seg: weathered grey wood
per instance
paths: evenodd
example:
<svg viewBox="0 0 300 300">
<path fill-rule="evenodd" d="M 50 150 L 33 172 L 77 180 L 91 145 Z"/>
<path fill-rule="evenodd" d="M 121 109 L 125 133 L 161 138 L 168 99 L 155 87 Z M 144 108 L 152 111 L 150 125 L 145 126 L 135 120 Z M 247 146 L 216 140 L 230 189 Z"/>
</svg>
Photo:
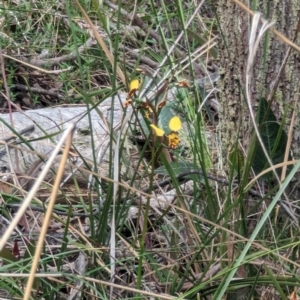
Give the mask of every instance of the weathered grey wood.
<svg viewBox="0 0 300 300">
<path fill-rule="evenodd" d="M 92 128 L 90 128 L 89 118 L 86 106 L 55 107 L 21 112 L 15 112 L 12 114 L 13 122 L 13 127 L 18 133 L 27 128 L 32 130 L 22 135 L 34 150 L 30 150 L 30 147 L 21 141 L 13 132 L 7 124 L 10 124 L 10 118 L 9 114 L 0 114 L 0 172 L 5 173 L 26 173 L 36 161 L 40 161 L 39 157 L 47 159 L 56 145 L 64 130 L 70 122 L 76 122 L 76 130 L 73 139 L 73 143 L 77 150 L 87 161 L 92 161 L 93 152 L 103 150 L 109 141 L 109 137 L 111 114 L 113 111 L 113 123 L 114 133 L 116 133 L 122 119 L 123 111 L 121 104 L 125 101 L 126 95 L 122 94 L 114 98 L 114 104 L 112 107 L 112 99 L 110 98 L 101 103 L 97 108 L 103 116 L 103 120 L 95 109 L 90 112 Z M 100 155 L 103 159 L 99 163 L 103 165 L 103 170 L 107 169 L 105 155 Z M 81 159 L 77 156 L 72 160 L 75 165 L 81 165 Z M 51 134 L 55 134 L 50 139 L 46 136 Z M 94 140 L 95 147 L 92 147 L 92 136 Z M 36 142 L 36 138 L 42 138 Z"/>
</svg>

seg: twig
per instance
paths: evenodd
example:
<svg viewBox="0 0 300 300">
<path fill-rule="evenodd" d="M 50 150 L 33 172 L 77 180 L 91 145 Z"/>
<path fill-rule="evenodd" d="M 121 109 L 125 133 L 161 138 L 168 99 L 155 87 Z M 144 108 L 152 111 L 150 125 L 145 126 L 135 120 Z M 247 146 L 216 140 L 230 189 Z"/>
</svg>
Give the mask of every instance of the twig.
<svg viewBox="0 0 300 300">
<path fill-rule="evenodd" d="M 115 67 L 116 73 L 119 77 L 124 85 L 126 85 L 126 80 L 125 76 L 123 72 L 116 61 L 114 56 L 108 48 L 103 39 L 100 35 L 96 28 L 84 9 L 83 8 L 78 0 L 75 0 L 76 3 L 79 9 L 90 27 L 91 31 L 92 29 L 93 34 L 104 52 L 106 56 L 109 60 L 111 64 L 111 65 L 114 69 Z"/>
<path fill-rule="evenodd" d="M 18 134 L 21 135 L 29 133 L 32 133 L 33 132 L 35 128 L 34 125 L 30 125 L 18 131 Z M 17 136 L 15 135 L 13 135 L 2 139 L 1 141 L 0 139 L 0 142 L 3 141 L 6 143 L 7 143 L 16 138 Z"/>
<path fill-rule="evenodd" d="M 0 47 L 0 57 L 1 71 L 3 80 L 4 88 L 5 86 L 6 97 L 8 105 L 9 111 L 10 123 L 13 128 L 14 126 L 14 124 L 12 114 L 12 108 L 9 90 L 7 83 L 5 70 L 4 63 L 4 54 L 3 56 L 1 45 Z M 15 154 L 17 159 L 16 162 L 16 168 L 18 172 L 20 170 L 18 158 L 18 154 L 16 150 L 15 149 Z"/>
<path fill-rule="evenodd" d="M 3 57 L 10 59 L 19 63 L 26 66 L 39 71 L 46 74 L 59 74 L 66 71 L 70 71 L 72 68 L 73 67 L 69 67 L 65 69 L 55 70 L 47 70 L 26 62 L 23 60 L 18 59 L 12 56 L 8 55 L 2 53 Z"/>
<path fill-rule="evenodd" d="M 53 213 L 59 215 L 66 216 L 77 217 L 90 217 L 91 215 L 91 213 L 80 213 L 72 212 L 69 214 L 69 212 L 65 212 L 53 209 L 52 212 Z M 44 213 L 46 212 L 47 207 L 44 208 L 30 205 L 28 208 L 29 209 L 33 211 Z M 21 204 L 5 204 L 6 207 L 13 208 L 20 208 Z M 92 213 L 94 216 L 98 214 L 99 214 L 99 210 L 97 207 L 96 210 L 92 212 Z"/>
<path fill-rule="evenodd" d="M 49 91 L 41 88 L 29 87 L 25 85 L 21 84 L 14 84 L 14 87 L 19 90 L 27 91 L 35 93 L 43 94 L 58 98 L 58 99 L 63 100 L 65 99 L 65 97 L 56 92 Z"/>
<path fill-rule="evenodd" d="M 35 182 L 34 186 L 29 192 L 27 196 L 24 200 L 21 206 L 16 215 L 7 229 L 0 240 L 0 250 L 2 250 L 12 233 L 14 229 L 18 224 L 23 215 L 26 210 L 39 187 L 52 165 L 56 157 L 61 150 L 61 148 L 70 132 L 73 132 L 74 128 L 74 124 L 70 124 L 61 139 L 52 153 L 44 168 L 42 172 Z"/>
<path fill-rule="evenodd" d="M 14 126 L 13 122 L 12 113 L 11 103 L 9 90 L 8 87 L 6 78 L 6 74 L 4 64 L 4 60 L 1 47 L 0 48 L 0 59 L 1 69 L 3 84 L 5 89 L 7 102 L 8 102 L 9 111 L 10 121 L 12 126 Z"/>
<path fill-rule="evenodd" d="M 133 16 L 124 9 L 122 7 L 121 10 L 118 6 L 107 0 L 103 2 L 112 9 L 120 11 L 127 19 L 132 20 L 134 25 L 136 25 L 146 32 L 146 34 L 155 39 L 158 43 L 162 43 L 162 39 L 161 38 L 154 30 L 150 29 L 148 25 L 143 22 L 141 18 L 136 15 Z M 208 73 L 207 72 L 203 66 L 199 64 L 194 62 L 195 67 L 204 75 Z M 186 57 L 186 53 L 182 52 L 177 47 L 175 50 L 175 55 L 180 58 Z"/>
<path fill-rule="evenodd" d="M 115 4 L 111 2 L 106 0 L 104 3 L 111 8 L 117 11 L 120 10 L 121 14 L 125 16 L 128 20 L 133 21 L 133 24 L 137 25 L 139 27 L 148 35 L 154 39 L 159 42 L 161 41 L 160 37 L 154 30 L 150 29 L 149 30 L 149 26 L 143 22 L 141 18 L 136 15 L 132 16 L 132 14 L 128 13 L 125 9 L 121 8 L 121 9 Z"/>
<path fill-rule="evenodd" d="M 73 60 L 77 58 L 77 53 L 81 54 L 82 53 L 87 49 L 96 44 L 96 42 L 94 38 L 90 37 L 85 43 L 76 50 L 68 54 L 62 56 L 44 60 L 34 59 L 32 59 L 26 62 L 28 63 L 35 66 L 41 66 L 45 65 L 50 66 L 57 65 L 63 62 Z"/>
<path fill-rule="evenodd" d="M 119 48 L 120 48 L 128 52 L 130 56 L 131 56 L 136 59 L 139 59 L 140 63 L 146 64 L 147 65 L 154 69 L 158 68 L 159 66 L 160 65 L 151 59 L 143 55 L 140 55 L 140 53 L 135 51 L 132 49 L 121 44 L 120 43 Z"/>
<path fill-rule="evenodd" d="M 190 179 L 185 177 L 192 175 L 200 175 L 204 176 L 203 172 L 200 170 L 192 170 L 185 172 L 178 175 L 176 177 L 179 182 L 184 182 L 188 180 Z M 292 211 L 290 203 L 288 201 L 280 200 L 279 199 L 278 204 L 281 205 L 284 209 L 284 210 L 294 221 L 296 218 L 295 213 Z M 209 179 L 216 181 L 224 185 L 230 185 L 230 182 L 223 178 L 208 174 L 204 175 Z M 165 186 L 172 183 L 172 179 L 168 178 L 160 183 L 153 185 L 153 190 L 164 187 Z M 261 198 L 263 198 L 267 196 L 251 188 L 247 192 L 253 196 Z M 232 185 L 233 187 L 237 187 L 239 183 L 233 182 Z M 147 188 L 142 191 L 146 193 L 150 190 Z M 271 196 L 267 197 L 271 199 Z"/>
<path fill-rule="evenodd" d="M 51 196 L 49 201 L 47 210 L 44 217 L 43 223 L 40 234 L 39 239 L 36 246 L 30 271 L 30 275 L 27 282 L 25 292 L 23 299 L 28 300 L 30 296 L 34 281 L 39 261 L 47 231 L 55 201 L 59 187 L 64 171 L 65 166 L 68 156 L 72 141 L 72 137 L 75 130 L 75 124 L 71 123 L 53 153 L 56 156 L 60 150 L 64 142 L 65 146 L 59 167 L 52 190 Z M 38 179 L 37 182 L 41 179 L 43 180 L 43 175 L 41 174 Z M 50 156 L 54 161 L 54 155 Z M 50 158 L 47 165 L 50 166 Z M 31 191 L 35 192 L 34 187 Z M 22 207 L 26 208 L 25 206 Z"/>
</svg>

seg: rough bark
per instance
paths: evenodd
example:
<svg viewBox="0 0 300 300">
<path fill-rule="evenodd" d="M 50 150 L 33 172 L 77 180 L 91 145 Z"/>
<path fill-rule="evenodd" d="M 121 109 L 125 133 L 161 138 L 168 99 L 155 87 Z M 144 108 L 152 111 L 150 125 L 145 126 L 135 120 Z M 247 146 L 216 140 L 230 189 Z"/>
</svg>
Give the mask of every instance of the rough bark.
<svg viewBox="0 0 300 300">
<path fill-rule="evenodd" d="M 221 110 L 219 114 L 220 118 L 219 133 L 222 149 L 223 158 L 227 158 L 227 154 L 238 139 L 247 152 L 252 128 L 245 98 L 245 78 L 248 53 L 248 47 L 252 18 L 243 10 L 232 1 L 220 0 L 218 4 L 218 13 L 222 34 L 220 46 L 220 55 L 221 77 L 219 82 Z M 266 41 L 262 40 L 254 64 L 251 90 L 253 102 L 251 106 L 256 107 L 259 97 L 268 97 L 275 84 L 275 80 L 289 47 L 281 41 L 273 34 L 269 32 L 265 37 Z M 299 54 L 293 49 L 284 70 L 281 75 L 279 85 L 275 95 L 273 110 L 279 121 L 286 115 L 286 131 L 288 130 L 294 105 L 296 102 L 298 115 L 299 109 L 299 89 L 300 67 Z M 269 20 L 276 20 L 275 28 L 293 41 L 300 16 L 300 1 L 288 0 L 286 1 L 258 1 L 255 10 L 261 12 L 264 17 Z M 294 128 L 292 148 L 295 159 L 300 157 L 299 137 L 300 127 L 300 120 L 297 116 Z M 300 44 L 299 34 L 294 43 Z"/>
</svg>

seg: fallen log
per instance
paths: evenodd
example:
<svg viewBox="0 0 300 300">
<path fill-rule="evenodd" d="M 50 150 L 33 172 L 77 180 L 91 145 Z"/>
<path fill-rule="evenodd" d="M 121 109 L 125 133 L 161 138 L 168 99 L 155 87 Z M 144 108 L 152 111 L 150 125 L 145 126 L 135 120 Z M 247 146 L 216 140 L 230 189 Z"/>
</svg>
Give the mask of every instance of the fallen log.
<svg viewBox="0 0 300 300">
<path fill-rule="evenodd" d="M 113 99 L 111 98 L 105 100 L 96 107 L 88 112 L 87 106 L 80 106 L 56 107 L 16 112 L 12 113 L 12 124 L 9 114 L 0 114 L 0 171 L 3 178 L 8 181 L 8 177 L 15 183 L 15 176 L 22 181 L 23 188 L 28 191 L 30 183 L 36 177 L 43 166 L 43 162 L 47 160 L 68 124 L 73 121 L 76 125 L 76 130 L 73 137 L 73 148 L 70 154 L 70 160 L 65 173 L 65 178 L 70 177 L 76 173 L 76 180 L 87 182 L 88 175 L 76 170 L 76 167 L 86 167 L 87 162 L 93 170 L 94 163 L 93 156 L 98 158 L 97 164 L 100 176 L 107 176 L 109 166 L 108 161 L 107 152 L 111 131 L 116 135 L 120 127 L 124 112 L 122 106 L 125 100 L 126 95 L 122 94 Z M 55 165 L 46 180 L 48 181 L 55 176 L 56 169 Z M 113 124 L 109 125 L 112 119 Z M 57 165 L 60 162 L 58 157 Z"/>
</svg>

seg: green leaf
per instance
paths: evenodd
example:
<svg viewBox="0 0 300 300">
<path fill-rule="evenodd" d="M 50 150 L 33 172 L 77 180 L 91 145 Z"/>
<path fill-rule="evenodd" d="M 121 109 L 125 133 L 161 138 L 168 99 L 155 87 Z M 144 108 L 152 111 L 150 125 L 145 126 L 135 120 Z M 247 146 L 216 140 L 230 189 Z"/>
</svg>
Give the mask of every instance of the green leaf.
<svg viewBox="0 0 300 300">
<path fill-rule="evenodd" d="M 3 259 L 4 264 L 5 263 L 12 262 L 16 262 L 18 260 L 11 252 L 11 251 L 4 247 L 0 252 L 0 258 Z"/>
<path fill-rule="evenodd" d="M 231 166 L 235 169 L 234 170 L 241 173 L 244 167 L 244 156 L 242 151 L 238 148 L 235 148 L 235 147 L 229 152 L 228 159 L 229 161 Z"/>
<path fill-rule="evenodd" d="M 11 277 L 7 277 L 5 278 L 1 278 L 0 285 L 1 294 L 5 296 L 5 292 L 3 291 L 6 291 L 7 295 L 11 296 L 10 297 L 9 299 L 22 299 L 24 295 L 24 291 L 22 289 L 22 284 L 21 286 L 19 282 L 17 285 L 17 281 L 18 279 Z M 6 298 L 2 298 L 0 299 L 4 299 Z"/>
<path fill-rule="evenodd" d="M 143 94 L 143 99 L 146 95 L 148 97 L 147 98 L 153 105 L 161 103 L 166 96 L 166 94 L 168 90 L 168 84 L 166 81 L 166 86 L 163 84 L 159 86 L 158 83 L 158 78 L 151 78 L 150 76 L 144 75 L 139 88 L 139 94 L 137 95 Z M 151 80 L 151 84 L 149 86 L 149 84 Z M 162 89 L 163 85 L 165 87 Z"/>
<path fill-rule="evenodd" d="M 23 263 L 22 261 L 24 267 L 25 266 L 31 265 L 32 261 L 32 257 L 34 256 L 36 245 L 34 240 L 30 241 L 28 241 L 25 253 L 24 252 Z"/>
<path fill-rule="evenodd" d="M 175 175 L 177 176 L 180 174 L 188 172 L 191 170 L 196 169 L 199 167 L 194 164 L 189 162 L 185 162 L 181 161 L 183 162 L 171 162 L 170 165 L 172 167 L 172 171 L 173 169 Z M 154 170 L 154 173 L 157 174 L 165 175 L 165 176 L 169 175 L 169 173 L 165 166 L 163 165 Z"/>
<path fill-rule="evenodd" d="M 271 109 L 268 109 L 268 103 L 265 98 L 261 98 L 259 105 L 258 120 L 259 132 L 264 145 L 269 156 L 271 160 L 274 165 L 283 162 L 286 148 L 287 140 L 287 135 L 283 129 L 283 125 L 278 124 L 275 116 Z M 257 145 L 254 156 L 253 164 L 252 166 L 255 173 L 258 174 L 264 170 L 270 167 L 266 157 L 260 144 L 257 139 Z M 280 175 L 282 169 L 278 169 L 278 174 Z"/>
<path fill-rule="evenodd" d="M 144 95 L 153 91 L 154 87 L 157 84 L 155 80 L 150 77 L 146 75 L 142 75 L 142 79 L 140 83 L 139 91 L 138 95 L 139 94 L 143 93 Z M 149 82 L 152 80 L 153 81 L 149 86 Z"/>
<path fill-rule="evenodd" d="M 204 38 L 202 38 L 199 34 L 192 30 L 188 28 L 187 30 L 188 36 L 192 38 L 196 41 L 196 45 L 194 46 L 198 47 L 203 46 L 208 40 Z M 215 58 L 219 57 L 218 56 L 218 52 L 216 47 L 212 47 L 209 51 L 209 54 Z"/>
<path fill-rule="evenodd" d="M 172 103 L 168 103 L 167 105 L 162 108 L 159 115 L 158 126 L 159 128 L 163 129 L 166 134 L 168 135 L 172 131 L 169 127 L 169 123 L 172 118 L 177 115 L 174 111 L 174 107 L 173 107 Z"/>
</svg>

